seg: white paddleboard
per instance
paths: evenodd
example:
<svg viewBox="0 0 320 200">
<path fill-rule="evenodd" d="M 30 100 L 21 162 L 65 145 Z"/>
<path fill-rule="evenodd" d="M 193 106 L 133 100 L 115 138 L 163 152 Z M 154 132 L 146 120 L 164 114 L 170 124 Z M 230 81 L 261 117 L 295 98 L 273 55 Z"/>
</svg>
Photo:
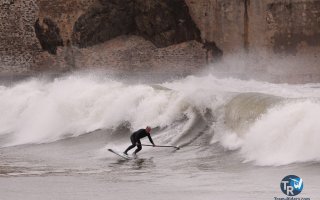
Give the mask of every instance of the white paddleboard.
<svg viewBox="0 0 320 200">
<path fill-rule="evenodd" d="M 107 150 L 121 157 L 129 160 L 130 159 L 134 159 L 134 158 L 124 154 L 125 153 L 120 152 L 110 149 Z"/>
</svg>

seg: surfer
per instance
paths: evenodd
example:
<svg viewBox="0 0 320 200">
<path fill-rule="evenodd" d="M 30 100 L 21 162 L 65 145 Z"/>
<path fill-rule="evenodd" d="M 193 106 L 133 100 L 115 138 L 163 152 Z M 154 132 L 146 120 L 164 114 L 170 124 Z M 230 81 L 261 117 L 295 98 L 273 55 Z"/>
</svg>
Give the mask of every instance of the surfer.
<svg viewBox="0 0 320 200">
<path fill-rule="evenodd" d="M 136 146 L 137 146 L 137 148 L 134 152 L 133 155 L 136 155 L 142 148 L 141 142 L 140 139 L 147 136 L 154 147 L 155 147 L 155 145 L 150 135 L 151 129 L 152 128 L 148 126 L 144 129 L 141 129 L 133 133 L 132 134 L 130 138 L 130 139 L 132 143 L 123 153 L 126 155 L 128 155 L 127 152 Z"/>
</svg>

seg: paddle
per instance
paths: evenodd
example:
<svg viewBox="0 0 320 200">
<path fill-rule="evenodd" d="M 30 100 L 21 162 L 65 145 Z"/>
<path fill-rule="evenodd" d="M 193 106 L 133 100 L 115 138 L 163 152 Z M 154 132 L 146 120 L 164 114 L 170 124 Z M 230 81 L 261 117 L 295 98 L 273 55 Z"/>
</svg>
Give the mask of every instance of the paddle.
<svg viewBox="0 0 320 200">
<path fill-rule="evenodd" d="M 181 148 L 177 146 L 172 146 L 160 145 L 156 145 L 153 147 L 167 147 L 176 148 L 174 149 L 178 150 Z M 154 146 L 152 145 L 140 144 L 143 146 Z"/>
</svg>

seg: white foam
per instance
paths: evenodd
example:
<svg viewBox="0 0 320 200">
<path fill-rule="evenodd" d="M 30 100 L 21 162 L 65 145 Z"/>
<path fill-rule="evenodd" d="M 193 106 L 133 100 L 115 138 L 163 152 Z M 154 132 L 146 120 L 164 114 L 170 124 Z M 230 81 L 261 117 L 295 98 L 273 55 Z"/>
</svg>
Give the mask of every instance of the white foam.
<svg viewBox="0 0 320 200">
<path fill-rule="evenodd" d="M 224 115 L 216 110 L 225 104 L 236 94 L 250 92 L 259 92 L 289 98 L 305 98 L 298 102 L 289 102 L 280 107 L 273 108 L 253 124 L 244 138 L 238 138 L 236 133 L 227 134 L 228 130 L 219 129 L 216 124 L 209 124 L 215 132 L 224 132 L 226 137 L 220 137 L 220 142 L 229 149 L 241 148 L 241 153 L 247 161 L 253 161 L 261 165 L 277 165 L 314 160 L 319 160 L 320 153 L 316 143 L 320 140 L 318 132 L 319 128 L 320 109 L 319 102 L 311 100 L 315 97 L 320 97 L 319 85 L 297 85 L 275 84 L 253 81 L 244 81 L 236 79 L 219 79 L 209 74 L 201 77 L 192 76 L 161 85 L 174 90 L 165 90 L 157 89 L 145 84 L 128 85 L 115 80 L 97 78 L 93 76 L 79 76 L 73 75 L 52 81 L 30 80 L 11 87 L 0 87 L 0 134 L 10 134 L 14 137 L 11 145 L 30 143 L 41 143 L 55 141 L 65 137 L 76 136 L 99 129 L 112 129 L 124 123 L 129 122 L 133 131 L 145 126 L 173 127 L 169 132 L 167 128 L 159 141 L 173 141 L 181 136 L 181 131 L 186 130 L 192 121 L 195 109 L 199 114 L 205 114 L 208 109 L 212 111 L 214 115 Z M 177 125 L 184 118 L 190 120 Z"/>
<path fill-rule="evenodd" d="M 52 82 L 46 82 L 38 80 L 34 80 L 18 84 L 14 87 L 2 88 L 0 92 L 0 111 L 2 115 L 0 134 L 13 134 L 13 142 L 9 145 L 15 145 L 29 143 L 38 143 L 49 142 L 72 136 L 76 136 L 99 129 L 112 129 L 126 122 L 129 122 L 133 131 L 147 125 L 154 126 L 166 126 L 171 124 L 182 117 L 189 106 L 185 106 L 183 95 L 176 94 L 168 90 L 156 90 L 147 85 L 127 85 L 109 79 L 97 80 L 93 76 L 87 77 L 71 76 L 64 78 L 59 78 Z"/>
<path fill-rule="evenodd" d="M 300 101 L 287 103 L 283 105 L 270 109 L 269 111 L 253 124 L 249 131 L 243 139 L 243 144 L 241 148 L 241 153 L 247 161 L 253 161 L 259 165 L 283 165 L 297 162 L 316 161 L 320 161 L 320 148 L 319 144 L 320 138 L 320 125 L 319 121 L 320 117 L 320 102 L 308 99 Z"/>
</svg>

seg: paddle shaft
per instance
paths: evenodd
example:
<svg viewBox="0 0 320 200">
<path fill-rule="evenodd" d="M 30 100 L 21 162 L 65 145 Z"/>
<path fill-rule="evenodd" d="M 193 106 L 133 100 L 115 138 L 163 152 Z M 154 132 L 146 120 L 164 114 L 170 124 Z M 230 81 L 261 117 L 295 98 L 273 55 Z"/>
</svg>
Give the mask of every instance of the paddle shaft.
<svg viewBox="0 0 320 200">
<path fill-rule="evenodd" d="M 179 147 L 173 146 L 157 145 L 154 146 L 157 147 L 170 147 L 174 148 L 179 149 Z M 142 144 L 142 146 L 152 146 L 154 145 L 150 145 Z"/>
</svg>

